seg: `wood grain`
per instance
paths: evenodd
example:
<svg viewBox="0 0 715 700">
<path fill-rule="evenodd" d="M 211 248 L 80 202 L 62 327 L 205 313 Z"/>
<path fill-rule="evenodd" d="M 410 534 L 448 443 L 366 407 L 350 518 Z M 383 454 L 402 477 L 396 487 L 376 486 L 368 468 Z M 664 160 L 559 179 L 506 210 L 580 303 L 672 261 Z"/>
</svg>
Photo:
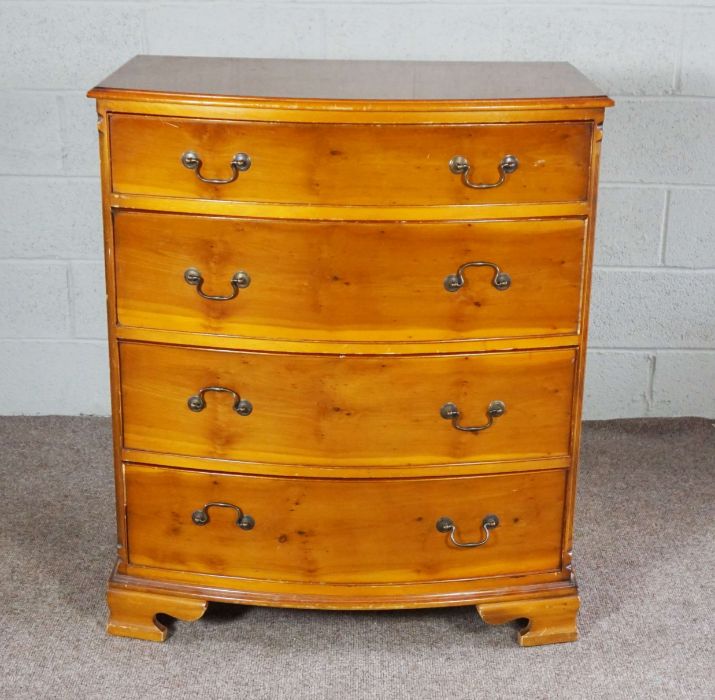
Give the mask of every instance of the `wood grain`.
<svg viewBox="0 0 715 700">
<path fill-rule="evenodd" d="M 110 612 L 107 631 L 111 635 L 161 642 L 165 641 L 168 635 L 168 628 L 157 620 L 157 614 L 162 613 L 184 621 L 193 621 L 202 617 L 207 607 L 207 601 L 186 597 L 133 590 L 110 584 L 107 594 L 107 600 Z"/>
<path fill-rule="evenodd" d="M 490 624 L 502 624 L 516 620 L 526 620 L 518 633 L 517 640 L 521 646 L 533 646 L 576 641 L 578 637 L 576 618 L 580 605 L 580 600 L 577 593 L 563 597 L 544 599 L 516 600 L 482 603 L 477 606 L 477 610 L 484 621 Z"/>
<path fill-rule="evenodd" d="M 568 64 L 315 62 L 139 57 L 89 93 L 98 98 L 113 411 L 118 558 L 109 586 L 110 633 L 163 640 L 157 612 L 196 620 L 211 600 L 294 607 L 368 609 L 474 604 L 490 624 L 527 617 L 520 644 L 572 641 L 579 602 L 570 562 L 598 167 L 604 108 L 613 103 Z M 469 269 L 465 288 L 452 295 L 442 289 L 442 280 L 464 262 L 489 256 L 514 278 L 510 291 L 496 292 L 485 269 Z M 460 537 L 477 539 L 486 510 L 505 516 L 487 545 L 466 551 L 449 546 L 433 524 L 445 514 L 457 519 Z M 495 181 L 497 162 L 509 152 L 520 158 L 520 168 L 499 188 L 471 191 L 447 167 L 457 153 L 471 159 L 473 181 Z M 230 158 L 239 150 L 251 153 L 253 166 L 231 185 L 204 185 L 178 161 L 185 150 L 199 150 L 207 177 L 227 177 Z M 204 301 L 183 280 L 184 265 L 202 269 L 210 293 L 222 294 L 236 269 L 247 269 L 253 282 L 230 303 Z M 438 415 L 443 402 L 457 402 L 465 424 L 484 423 L 486 404 L 495 398 L 507 402 L 507 413 L 481 434 L 460 433 Z M 229 511 L 213 508 L 209 525 L 193 525 L 189 513 L 207 499 L 236 499 L 258 522 L 251 532 L 237 529 Z M 230 396 L 210 393 L 202 412 L 189 412 L 186 400 L 202 386 L 226 384 L 255 404 L 250 417 L 235 414 Z"/>
<path fill-rule="evenodd" d="M 541 337 L 578 332 L 585 225 L 582 219 L 439 223 L 337 223 L 258 219 L 235 219 L 119 211 L 114 216 L 118 312 L 119 325 L 255 338 L 372 342 Z M 462 290 L 447 293 L 443 280 L 468 261 L 492 261 L 512 277 L 511 288 L 502 291 L 494 288 L 492 268 L 468 269 Z M 251 284 L 230 301 L 205 300 L 183 277 L 188 268 L 199 268 L 205 280 L 203 292 L 208 295 L 232 295 L 231 279 L 239 269 L 250 273 Z"/>
<path fill-rule="evenodd" d="M 121 343 L 124 446 L 131 449 L 262 462 L 378 466 L 472 462 L 568 455 L 575 354 L 573 350 L 403 357 L 340 357 L 199 350 L 147 344 Z M 506 414 L 495 420 L 492 427 L 479 433 L 462 433 L 439 415 L 441 406 L 453 401 L 462 412 L 462 425 L 484 425 L 489 402 L 501 400 L 507 405 Z M 226 394 L 207 393 L 205 409 L 197 413 L 188 409 L 187 400 L 203 387 L 227 387 L 252 403 L 254 412 L 245 417 L 233 411 L 233 399 Z"/>
<path fill-rule="evenodd" d="M 250 578 L 337 583 L 367 583 L 441 580 L 557 570 L 560 566 L 561 516 L 565 491 L 565 472 L 561 470 L 497 476 L 428 479 L 364 480 L 288 479 L 180 471 L 164 468 L 129 465 L 125 467 L 128 501 L 129 557 L 131 564 Z M 495 513 L 501 520 L 485 545 L 471 549 L 456 549 L 434 525 L 441 516 L 450 516 L 458 526 L 460 539 L 476 541 L 482 540 L 482 518 Z M 236 512 L 229 508 L 208 508 L 209 522 L 203 526 L 192 523 L 191 514 L 211 501 L 233 503 L 255 519 L 255 527 L 247 532 L 236 526 Z"/>
<path fill-rule="evenodd" d="M 452 102 L 482 103 L 493 108 L 495 104 L 525 104 L 555 108 L 560 104 L 609 106 L 611 102 L 600 89 L 566 62 L 503 62 L 304 60 L 162 56 L 139 55 L 135 57 L 89 92 L 96 97 L 143 95 L 155 100 L 200 95 L 205 103 L 220 98 L 251 98 L 316 101 L 331 103 L 337 101 L 392 102 L 401 100 L 403 104 L 438 101 L 442 107 Z"/>
<path fill-rule="evenodd" d="M 507 124 L 439 125 L 378 125 L 278 123 L 170 118 L 115 114 L 110 119 L 113 192 L 250 202 L 367 205 L 428 205 L 583 201 L 588 195 L 588 171 L 591 143 L 591 126 L 588 122 Z M 500 187 L 482 190 L 468 189 L 447 167 L 452 156 L 465 155 L 473 165 L 472 180 L 489 183 L 498 180 L 498 164 L 506 154 L 516 155 L 521 165 Z M 231 174 L 230 161 L 238 151 L 251 155 L 252 167 L 231 184 L 215 185 L 201 182 L 194 171 L 184 168 L 180 161 L 183 152 L 196 151 L 204 161 L 202 172 L 206 178 L 228 178 Z"/>
</svg>

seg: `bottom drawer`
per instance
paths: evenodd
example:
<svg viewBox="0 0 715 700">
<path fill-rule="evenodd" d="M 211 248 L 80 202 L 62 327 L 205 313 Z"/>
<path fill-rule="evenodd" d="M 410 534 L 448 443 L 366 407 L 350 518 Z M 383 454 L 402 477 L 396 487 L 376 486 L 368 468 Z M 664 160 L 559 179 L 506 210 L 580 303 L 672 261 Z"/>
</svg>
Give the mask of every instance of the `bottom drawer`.
<svg viewBox="0 0 715 700">
<path fill-rule="evenodd" d="M 362 583 L 418 582 L 548 571 L 560 568 L 562 523 L 567 471 L 559 470 L 454 478 L 351 479 L 287 478 L 222 474 L 125 464 L 129 563 L 136 565 L 199 573 L 260 579 L 305 582 Z M 484 545 L 467 548 L 454 545 L 449 529 L 438 530 L 437 522 L 448 517 L 457 526 L 453 534 L 457 542 L 479 542 L 489 535 Z M 484 526 L 485 517 L 493 515 L 499 519 L 495 527 Z"/>
</svg>

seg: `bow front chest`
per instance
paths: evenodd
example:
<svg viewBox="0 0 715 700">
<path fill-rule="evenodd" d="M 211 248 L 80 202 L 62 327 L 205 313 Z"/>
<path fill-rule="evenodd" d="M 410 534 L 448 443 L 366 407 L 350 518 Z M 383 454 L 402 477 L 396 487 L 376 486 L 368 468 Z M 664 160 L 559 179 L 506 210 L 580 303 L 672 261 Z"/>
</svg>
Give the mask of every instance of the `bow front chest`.
<svg viewBox="0 0 715 700">
<path fill-rule="evenodd" d="M 613 103 L 568 64 L 293 61 L 138 56 L 89 93 L 97 102 L 102 172 L 118 530 L 117 563 L 109 583 L 109 633 L 162 641 L 167 633 L 158 612 L 188 621 L 201 617 L 209 601 L 290 607 L 366 609 L 474 605 L 487 623 L 526 619 L 518 641 L 531 645 L 575 640 L 579 599 L 570 560 L 598 167 L 604 109 Z"/>
</svg>

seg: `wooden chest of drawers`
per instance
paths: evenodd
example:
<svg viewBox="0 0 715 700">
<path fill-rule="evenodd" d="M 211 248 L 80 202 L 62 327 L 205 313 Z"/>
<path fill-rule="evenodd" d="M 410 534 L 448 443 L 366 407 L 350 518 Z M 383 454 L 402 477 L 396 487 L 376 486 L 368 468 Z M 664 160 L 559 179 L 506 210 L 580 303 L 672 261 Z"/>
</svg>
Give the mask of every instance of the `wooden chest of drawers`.
<svg viewBox="0 0 715 700">
<path fill-rule="evenodd" d="M 518 641 L 530 645 L 574 640 L 578 598 L 570 559 L 599 152 L 604 111 L 612 102 L 567 64 L 380 63 L 142 57 L 135 58 L 88 94 L 97 100 L 102 169 L 118 527 L 118 561 L 109 583 L 110 633 L 160 641 L 167 635 L 156 614 L 199 619 L 210 601 L 297 607 L 362 609 L 473 605 L 490 624 L 525 618 Z"/>
</svg>

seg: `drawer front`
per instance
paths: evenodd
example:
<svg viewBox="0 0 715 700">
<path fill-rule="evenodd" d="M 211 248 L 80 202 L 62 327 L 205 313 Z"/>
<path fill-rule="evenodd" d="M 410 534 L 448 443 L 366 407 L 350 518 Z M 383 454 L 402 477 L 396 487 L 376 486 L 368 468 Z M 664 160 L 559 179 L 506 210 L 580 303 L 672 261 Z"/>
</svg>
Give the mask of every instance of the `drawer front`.
<svg viewBox="0 0 715 700">
<path fill-rule="evenodd" d="M 115 192 L 231 201 L 349 205 L 397 205 L 506 204 L 583 201 L 587 199 L 592 127 L 590 122 L 455 125 L 313 124 L 204 120 L 113 114 L 110 119 L 112 186 Z M 477 190 L 465 185 L 462 174 L 451 172 L 449 162 L 456 156 L 465 156 L 470 166 L 468 177 L 475 184 L 494 184 L 500 180 L 500 164 L 506 155 L 514 155 L 519 163 L 513 174 L 504 173 L 503 185 Z M 181 157 L 188 152 L 196 153 L 200 161 L 199 167 L 185 167 Z M 232 163 L 240 152 L 250 156 L 250 168 L 244 158 Z M 234 180 L 222 185 L 201 180 Z"/>
<path fill-rule="evenodd" d="M 475 354 L 411 356 L 338 356 L 205 350 L 136 343 L 120 343 L 124 444 L 128 448 L 183 455 L 290 464 L 339 465 L 413 465 L 461 463 L 565 455 L 569 452 L 575 349 Z M 480 427 L 489 423 L 491 427 L 469 433 L 454 426 Z M 499 401 L 507 408 L 501 416 Z"/>
<path fill-rule="evenodd" d="M 341 341 L 395 341 L 548 336 L 578 332 L 585 228 L 583 219 L 444 223 L 367 223 L 237 219 L 123 211 L 114 215 L 118 320 L 121 325 L 250 337 Z M 198 272 L 200 284 L 187 282 L 187 270 Z M 235 282 L 239 273 L 248 274 L 248 287 Z"/>
<path fill-rule="evenodd" d="M 291 581 L 349 583 L 430 581 L 548 571 L 560 568 L 562 522 L 567 472 L 561 470 L 494 476 L 393 480 L 307 479 L 240 476 L 133 465 L 125 465 L 129 559 L 132 564 L 208 574 Z M 437 530 L 437 521 L 447 517 L 455 527 L 454 538 L 457 543 L 488 541 L 477 547 L 455 547 L 448 532 Z M 496 527 L 483 526 L 486 516 L 498 516 Z"/>
</svg>

